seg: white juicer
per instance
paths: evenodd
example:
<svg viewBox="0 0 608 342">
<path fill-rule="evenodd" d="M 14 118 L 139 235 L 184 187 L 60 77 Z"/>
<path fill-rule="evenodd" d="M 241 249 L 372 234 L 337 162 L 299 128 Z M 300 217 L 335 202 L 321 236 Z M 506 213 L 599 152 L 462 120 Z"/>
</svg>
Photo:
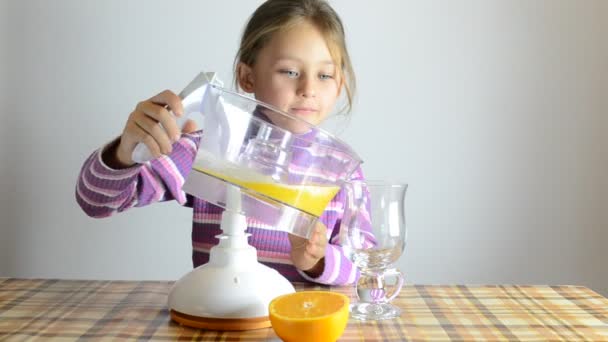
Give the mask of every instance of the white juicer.
<svg viewBox="0 0 608 342">
<path fill-rule="evenodd" d="M 187 118 L 194 119 L 204 131 L 193 167 L 183 187 L 185 192 L 224 208 L 221 220 L 222 233 L 216 246 L 211 248 L 209 262 L 194 269 L 176 282 L 169 293 L 168 303 L 172 319 L 182 324 L 199 328 L 219 330 L 243 330 L 270 327 L 268 304 L 274 297 L 295 291 L 293 285 L 275 270 L 258 262 L 256 249 L 248 244 L 246 217 L 254 217 L 272 229 L 281 230 L 307 238 L 327 205 L 361 161 L 348 145 L 303 120 L 280 111 L 266 104 L 222 88 L 215 79 L 215 73 L 200 73 L 181 94 L 184 106 L 184 116 L 177 121 L 182 126 Z M 139 145 L 134 152 L 133 160 L 143 161 L 151 158 L 144 145 Z"/>
</svg>

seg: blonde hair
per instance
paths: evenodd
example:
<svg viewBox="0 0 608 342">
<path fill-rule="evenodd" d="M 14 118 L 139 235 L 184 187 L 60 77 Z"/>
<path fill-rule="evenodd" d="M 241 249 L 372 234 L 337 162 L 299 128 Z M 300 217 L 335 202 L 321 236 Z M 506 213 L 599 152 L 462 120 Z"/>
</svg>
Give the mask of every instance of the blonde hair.
<svg viewBox="0 0 608 342">
<path fill-rule="evenodd" d="M 253 66 L 260 51 L 271 39 L 275 33 L 289 28 L 303 21 L 308 21 L 320 30 L 325 39 L 343 82 L 348 103 L 342 110 L 348 113 L 352 110 L 353 99 L 355 94 L 356 82 L 354 71 L 348 54 L 342 21 L 330 5 L 325 0 L 268 0 L 258 7 L 251 16 L 244 30 L 240 44 L 234 63 L 234 70 L 236 76 L 238 63 L 241 62 L 249 66 Z M 238 77 L 235 77 L 235 85 L 238 90 Z"/>
</svg>

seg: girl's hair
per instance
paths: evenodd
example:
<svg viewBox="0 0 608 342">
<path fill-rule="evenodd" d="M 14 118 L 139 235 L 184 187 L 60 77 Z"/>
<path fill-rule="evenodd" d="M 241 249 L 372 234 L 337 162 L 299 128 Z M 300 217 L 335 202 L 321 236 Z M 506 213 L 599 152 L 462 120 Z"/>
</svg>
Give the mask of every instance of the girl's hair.
<svg viewBox="0 0 608 342">
<path fill-rule="evenodd" d="M 251 15 L 243 33 L 239 49 L 234 62 L 235 75 L 238 71 L 237 66 L 240 61 L 249 66 L 253 66 L 260 51 L 271 39 L 276 32 L 288 29 L 304 21 L 310 22 L 320 30 L 325 39 L 332 57 L 343 81 L 348 102 L 343 110 L 351 112 L 356 85 L 355 76 L 347 50 L 343 25 L 341 19 L 329 4 L 323 0 L 269 0 L 264 3 Z M 238 88 L 238 78 L 235 76 L 235 86 Z"/>
</svg>

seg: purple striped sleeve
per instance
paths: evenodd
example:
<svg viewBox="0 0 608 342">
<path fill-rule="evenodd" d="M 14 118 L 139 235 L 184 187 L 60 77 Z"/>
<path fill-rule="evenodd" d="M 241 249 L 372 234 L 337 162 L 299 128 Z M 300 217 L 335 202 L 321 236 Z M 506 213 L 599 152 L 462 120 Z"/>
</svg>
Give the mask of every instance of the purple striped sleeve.
<svg viewBox="0 0 608 342">
<path fill-rule="evenodd" d="M 171 199 L 175 199 L 179 203 L 183 205 L 188 201 L 185 193 L 182 189 L 185 179 L 191 170 L 193 162 L 195 158 L 200 140 L 201 135 L 200 131 L 192 134 L 184 134 L 180 140 L 173 145 L 173 150 L 169 155 L 161 157 L 152 161 L 148 165 L 151 169 L 151 173 L 157 175 L 162 181 L 161 185 L 166 192 L 164 195 L 164 200 Z"/>
<path fill-rule="evenodd" d="M 75 191 L 76 200 L 85 213 L 89 216 L 98 218 L 110 216 L 115 212 L 129 207 L 134 204 L 133 199 L 136 188 L 138 175 L 141 167 L 138 165 L 126 169 L 116 170 L 110 168 L 103 162 L 101 157 L 106 148 L 113 144 L 115 140 L 90 155 L 81 169 Z"/>
<path fill-rule="evenodd" d="M 116 212 L 120 212 L 135 206 L 140 207 L 156 202 L 177 199 L 180 204 L 186 204 L 186 198 L 181 189 L 184 177 L 189 171 L 196 152 L 201 133 L 199 132 L 189 134 L 183 134 L 181 139 L 173 145 L 173 150 L 171 154 L 152 161 L 125 169 L 116 170 L 109 167 L 102 160 L 102 153 L 115 141 L 96 151 L 85 161 L 79 176 L 75 194 L 77 202 L 88 216 L 99 218 L 109 216 Z"/>
</svg>

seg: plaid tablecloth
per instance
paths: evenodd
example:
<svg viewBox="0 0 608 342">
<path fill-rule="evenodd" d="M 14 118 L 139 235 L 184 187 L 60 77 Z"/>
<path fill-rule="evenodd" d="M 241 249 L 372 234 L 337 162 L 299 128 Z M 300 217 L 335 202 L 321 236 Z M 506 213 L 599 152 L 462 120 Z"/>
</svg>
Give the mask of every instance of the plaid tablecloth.
<svg viewBox="0 0 608 342">
<path fill-rule="evenodd" d="M 359 322 L 351 319 L 340 341 L 476 341 L 480 340 L 503 341 L 608 341 L 608 300 L 587 288 L 578 286 L 442 286 L 414 285 L 405 287 L 394 302 L 404 311 L 399 319 L 377 322 Z M 172 283 L 157 281 L 92 281 L 41 279 L 22 279 L 0 278 L 0 341 L 19 341 L 31 338 L 66 340 L 84 339 L 105 340 L 122 340 L 133 339 L 156 340 L 245 341 L 279 341 L 271 328 L 240 332 L 204 331 L 181 326 L 171 321 L 166 305 L 167 295 Z M 325 287 L 296 284 L 296 289 L 328 289 Z M 353 296 L 352 288 L 337 288 L 328 288 Z"/>
</svg>

